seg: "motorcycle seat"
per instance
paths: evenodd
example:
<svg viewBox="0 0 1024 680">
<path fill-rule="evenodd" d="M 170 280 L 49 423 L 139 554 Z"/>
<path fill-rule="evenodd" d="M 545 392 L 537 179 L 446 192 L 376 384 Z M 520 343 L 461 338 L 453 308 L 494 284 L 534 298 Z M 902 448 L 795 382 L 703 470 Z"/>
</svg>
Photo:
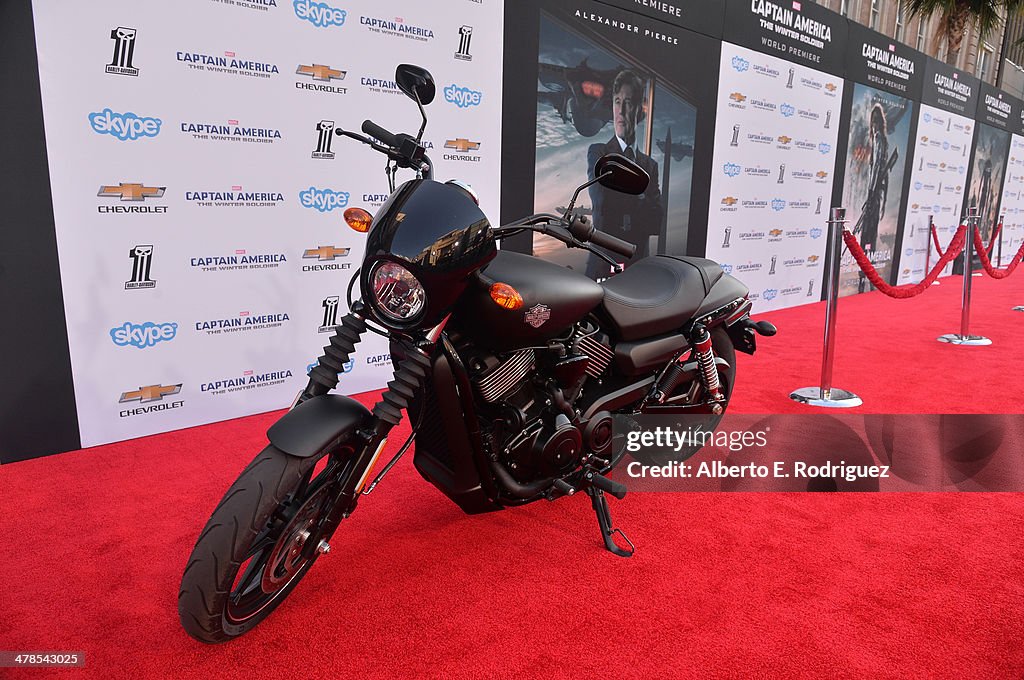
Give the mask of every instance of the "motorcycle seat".
<svg viewBox="0 0 1024 680">
<path fill-rule="evenodd" d="M 723 275 L 721 267 L 711 260 L 694 257 L 657 255 L 643 258 L 601 284 L 605 291 L 602 307 L 621 341 L 630 341 L 663 334 L 678 329 L 695 314 L 713 286 Z"/>
</svg>

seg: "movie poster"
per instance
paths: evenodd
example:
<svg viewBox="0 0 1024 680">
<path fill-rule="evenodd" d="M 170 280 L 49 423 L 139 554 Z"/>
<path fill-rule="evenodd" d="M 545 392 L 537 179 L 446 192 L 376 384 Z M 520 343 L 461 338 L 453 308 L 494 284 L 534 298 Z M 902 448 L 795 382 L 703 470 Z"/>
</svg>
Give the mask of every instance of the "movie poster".
<svg viewBox="0 0 1024 680">
<path fill-rule="evenodd" d="M 698 107 L 696 76 L 674 66 L 693 57 L 698 45 L 717 57 L 717 43 L 679 28 L 651 22 L 641 30 L 645 18 L 603 7 L 600 14 L 580 11 L 540 10 L 539 25 L 534 202 L 533 211 L 563 214 L 576 187 L 593 178 L 594 164 L 607 153 L 623 154 L 641 166 L 651 176 L 647 192 L 631 197 L 596 184 L 581 192 L 575 206 L 580 213 L 590 216 L 596 228 L 638 246 L 633 261 L 654 253 L 687 253 Z M 601 280 L 611 275 L 611 265 L 582 249 L 570 249 L 550 237 L 534 234 L 533 253 Z M 619 16 L 636 30 L 623 29 Z"/>
<path fill-rule="evenodd" d="M 968 185 L 967 208 L 977 207 L 979 214 L 979 231 L 987 244 L 998 219 L 1012 134 L 1024 132 L 1021 128 L 1021 117 L 1024 112 L 1024 102 L 1013 97 L 987 84 L 981 84 L 981 98 L 977 111 L 978 133 Z"/>
<path fill-rule="evenodd" d="M 920 282 L 938 259 L 929 224 L 931 220 L 943 252 L 949 243 L 962 219 L 973 140 L 977 124 L 974 119 L 979 99 L 979 80 L 934 59 L 928 59 L 915 136 L 915 147 L 899 255 L 899 271 L 895 282 L 900 285 Z M 942 274 L 953 270 L 950 263 Z"/>
<path fill-rule="evenodd" d="M 889 280 L 899 220 L 910 129 L 914 103 L 909 99 L 862 84 L 855 84 L 851 102 L 842 205 L 846 207 L 847 227 L 857 238 L 882 279 Z M 847 252 L 842 259 L 839 294 L 845 295 L 868 291 L 872 287 L 851 255 Z"/>
<path fill-rule="evenodd" d="M 979 230 L 986 243 L 990 236 L 994 225 L 998 219 L 998 213 L 1008 154 L 1010 149 L 1011 133 L 982 123 L 978 128 L 977 140 L 973 157 L 973 164 L 967 200 L 967 208 L 977 207 L 979 215 Z"/>
</svg>

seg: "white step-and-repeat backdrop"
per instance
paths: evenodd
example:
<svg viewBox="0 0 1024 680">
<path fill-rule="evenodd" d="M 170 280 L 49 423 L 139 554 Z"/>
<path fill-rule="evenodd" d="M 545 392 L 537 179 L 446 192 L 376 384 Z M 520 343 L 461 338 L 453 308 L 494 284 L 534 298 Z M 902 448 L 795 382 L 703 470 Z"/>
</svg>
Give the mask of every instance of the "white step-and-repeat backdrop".
<svg viewBox="0 0 1024 680">
<path fill-rule="evenodd" d="M 350 205 L 376 211 L 388 194 L 383 157 L 358 143 L 332 135 L 333 128 L 357 129 L 366 117 L 394 131 L 416 132 L 420 119 L 415 105 L 394 86 L 395 65 L 414 62 L 432 71 L 438 90 L 425 135 L 438 179 L 463 178 L 479 191 L 485 212 L 497 220 L 499 202 L 502 8 L 498 0 L 393 0 L 386 3 L 359 0 L 183 0 L 174 3 L 70 2 L 35 0 L 34 11 L 56 228 L 82 446 L 89 446 L 286 407 L 299 389 L 346 306 L 345 290 L 362 257 L 365 237 L 346 227 L 341 214 Z M 351 394 L 382 386 L 392 373 L 386 343 L 368 333 L 338 389 Z"/>
<path fill-rule="evenodd" d="M 726 270 L 749 286 L 758 313 L 819 300 L 826 242 L 824 226 L 828 218 L 844 82 L 839 77 L 723 42 L 711 193 L 712 200 L 708 222 L 707 257 L 722 263 Z"/>
</svg>

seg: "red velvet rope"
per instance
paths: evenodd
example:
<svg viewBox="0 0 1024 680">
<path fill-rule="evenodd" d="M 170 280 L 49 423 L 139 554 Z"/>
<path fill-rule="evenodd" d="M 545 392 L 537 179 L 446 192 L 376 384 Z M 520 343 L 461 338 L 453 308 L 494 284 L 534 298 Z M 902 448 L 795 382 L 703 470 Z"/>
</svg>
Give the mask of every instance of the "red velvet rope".
<svg viewBox="0 0 1024 680">
<path fill-rule="evenodd" d="M 996 269 L 992 267 L 988 253 L 985 247 L 979 232 L 975 230 L 973 235 L 974 247 L 987 274 L 991 277 L 997 279 L 1002 279 L 1008 277 L 1013 272 L 1024 257 L 1024 242 L 1021 247 L 1005 270 Z"/>
<path fill-rule="evenodd" d="M 941 257 L 943 256 L 943 251 L 940 244 L 936 228 L 933 223 L 931 226 L 931 233 L 935 249 L 938 256 Z"/>
<path fill-rule="evenodd" d="M 873 286 L 885 295 L 897 299 L 904 299 L 917 296 L 933 284 L 943 269 L 959 255 L 964 246 L 966 238 L 966 226 L 960 225 L 955 233 L 946 250 L 932 268 L 924 280 L 916 284 L 910 284 L 899 286 L 891 286 L 884 281 L 871 263 L 854 235 L 848 230 L 844 229 L 843 238 L 847 247 L 859 266 Z"/>
<path fill-rule="evenodd" d="M 986 250 L 988 255 L 991 256 L 993 248 L 997 241 L 1001 233 L 1002 227 L 1003 225 L 1001 220 L 997 224 L 990 239 L 989 245 Z"/>
</svg>

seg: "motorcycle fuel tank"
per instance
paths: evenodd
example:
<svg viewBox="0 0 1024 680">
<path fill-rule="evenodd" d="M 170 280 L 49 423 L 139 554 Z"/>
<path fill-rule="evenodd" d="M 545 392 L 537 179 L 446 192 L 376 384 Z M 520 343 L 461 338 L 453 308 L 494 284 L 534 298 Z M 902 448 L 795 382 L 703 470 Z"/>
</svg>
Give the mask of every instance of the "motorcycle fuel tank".
<svg viewBox="0 0 1024 680">
<path fill-rule="evenodd" d="M 463 331 L 497 352 L 539 344 L 562 333 L 596 307 L 603 299 L 604 289 L 591 279 L 570 269 L 536 258 L 515 252 L 499 251 L 495 258 L 478 273 L 453 314 Z M 522 296 L 523 304 L 519 309 L 505 309 L 492 299 L 488 290 L 495 283 L 503 283 L 513 287 Z"/>
</svg>

